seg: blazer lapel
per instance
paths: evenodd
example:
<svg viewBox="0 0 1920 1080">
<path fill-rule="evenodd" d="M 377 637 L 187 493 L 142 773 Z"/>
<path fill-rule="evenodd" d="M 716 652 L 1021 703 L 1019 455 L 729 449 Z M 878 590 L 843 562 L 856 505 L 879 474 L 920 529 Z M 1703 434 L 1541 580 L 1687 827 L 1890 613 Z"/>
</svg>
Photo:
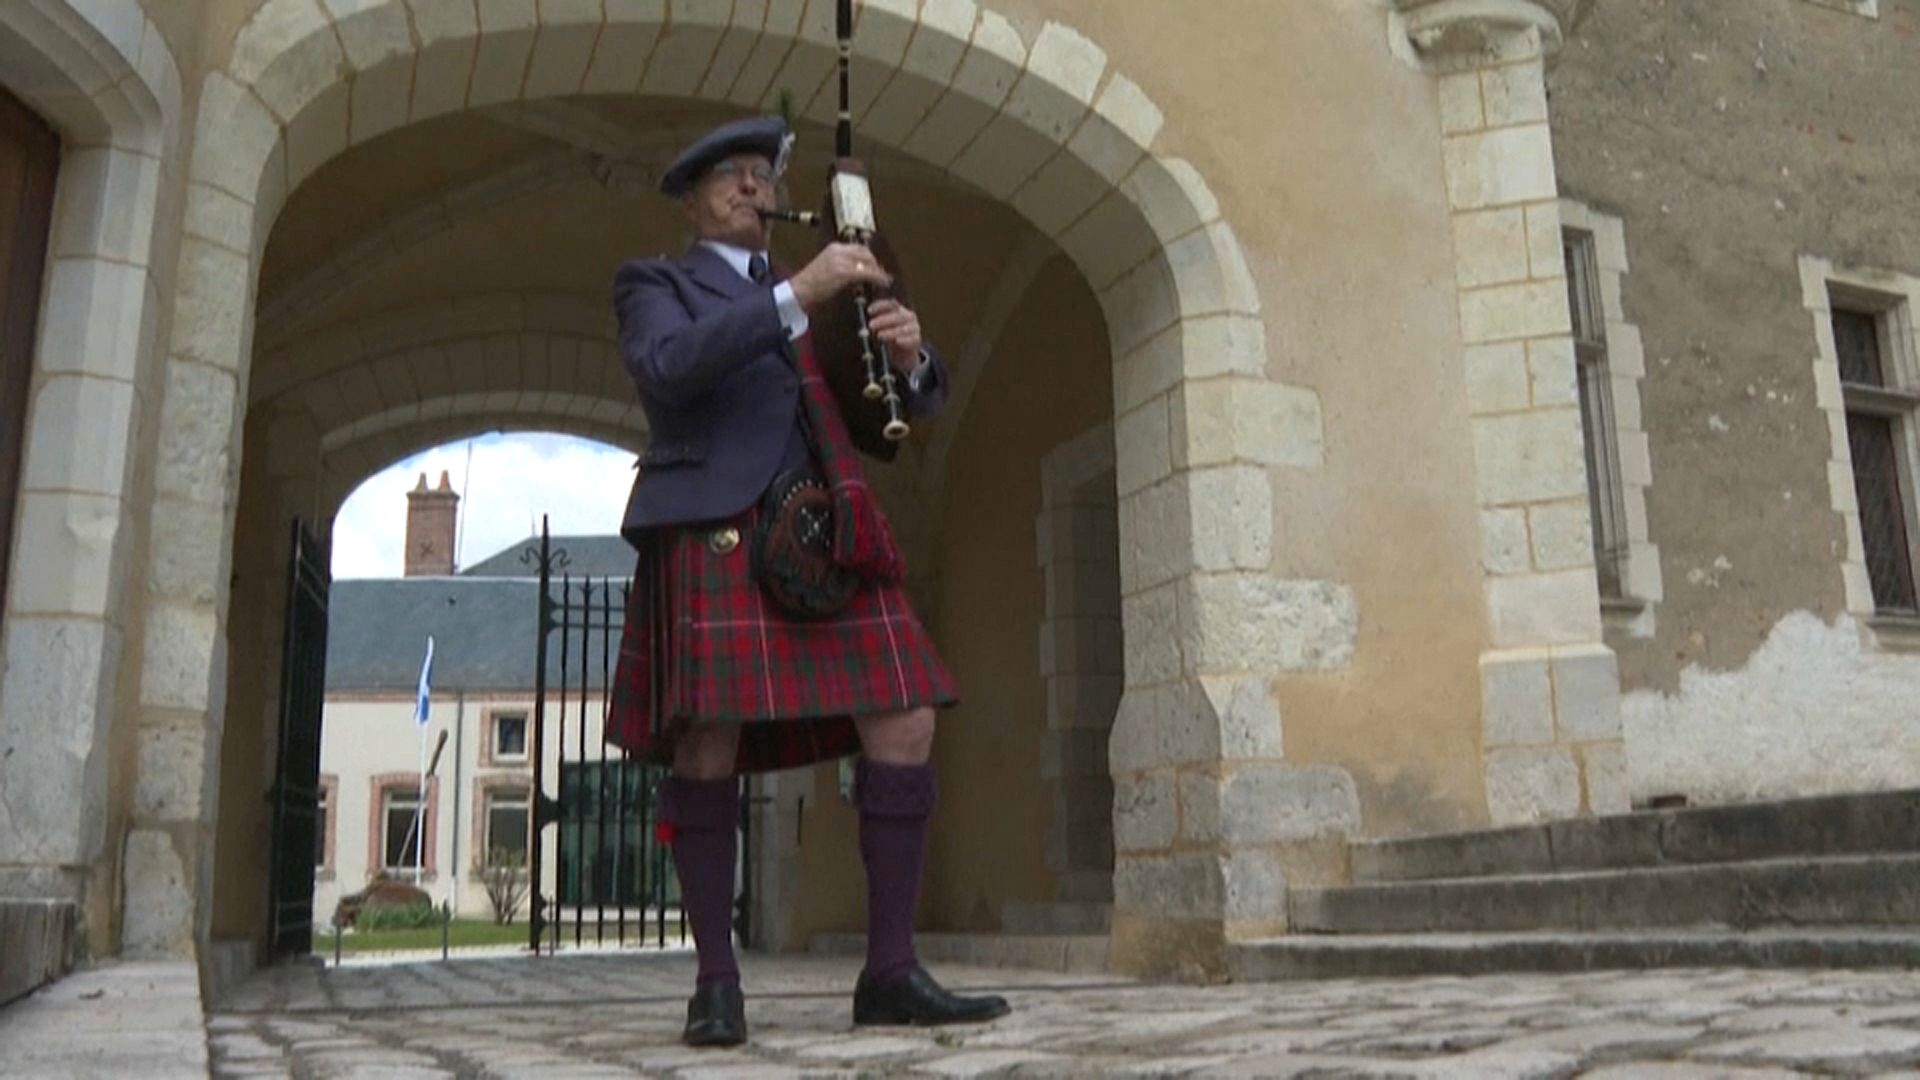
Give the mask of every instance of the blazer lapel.
<svg viewBox="0 0 1920 1080">
<path fill-rule="evenodd" d="M 765 286 L 756 285 L 738 272 L 719 254 L 704 245 L 696 243 L 681 261 L 690 278 L 705 288 L 727 299 L 733 299 Z M 797 370 L 798 366 L 797 354 L 791 341 L 782 335 L 779 348 L 783 358 Z M 775 281 L 785 280 L 787 276 L 777 265 L 773 267 Z"/>
<path fill-rule="evenodd" d="M 721 255 L 702 244 L 694 244 L 682 261 L 690 277 L 704 287 L 728 299 L 736 298 L 758 287 L 731 267 Z"/>
</svg>

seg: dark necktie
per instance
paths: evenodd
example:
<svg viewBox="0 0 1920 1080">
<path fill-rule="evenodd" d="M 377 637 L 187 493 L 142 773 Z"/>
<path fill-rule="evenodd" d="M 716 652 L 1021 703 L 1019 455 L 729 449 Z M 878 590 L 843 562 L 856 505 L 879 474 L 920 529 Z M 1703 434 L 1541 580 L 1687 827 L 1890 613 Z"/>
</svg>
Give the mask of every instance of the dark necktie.
<svg viewBox="0 0 1920 1080">
<path fill-rule="evenodd" d="M 763 255 L 756 253 L 749 258 L 748 275 L 751 281 L 757 284 L 765 284 L 769 278 L 769 267 L 767 259 Z"/>
</svg>

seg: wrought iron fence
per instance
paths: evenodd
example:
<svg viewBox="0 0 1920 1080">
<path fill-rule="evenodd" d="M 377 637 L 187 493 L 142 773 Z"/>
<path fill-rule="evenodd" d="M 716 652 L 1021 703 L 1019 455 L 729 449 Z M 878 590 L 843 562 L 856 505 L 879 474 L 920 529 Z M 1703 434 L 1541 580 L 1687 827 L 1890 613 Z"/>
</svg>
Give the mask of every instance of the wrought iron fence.
<svg viewBox="0 0 1920 1080">
<path fill-rule="evenodd" d="M 605 739 L 606 721 L 631 585 L 627 578 L 571 575 L 569 553 L 553 545 L 544 519 L 540 540 L 520 555 L 538 573 L 535 681 L 530 754 L 534 789 L 530 841 L 529 947 L 536 952 L 583 946 L 688 943 L 691 934 L 681 915 L 677 880 L 666 848 L 655 836 L 655 793 L 665 771 L 633 758 Z M 746 944 L 751 860 L 743 860 L 734 921 L 741 944 Z M 748 801 L 743 788 L 740 850 L 750 851 Z"/>
</svg>

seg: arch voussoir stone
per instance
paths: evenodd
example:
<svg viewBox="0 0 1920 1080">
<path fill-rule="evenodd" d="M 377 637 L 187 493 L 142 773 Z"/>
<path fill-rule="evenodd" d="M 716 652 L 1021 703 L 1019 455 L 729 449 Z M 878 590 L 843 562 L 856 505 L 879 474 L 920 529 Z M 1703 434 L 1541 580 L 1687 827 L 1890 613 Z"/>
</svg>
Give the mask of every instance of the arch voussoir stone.
<svg viewBox="0 0 1920 1080">
<path fill-rule="evenodd" d="M 725 4 L 679 3 L 673 5 L 666 25 L 655 44 L 638 85 L 641 94 L 677 97 L 693 96 L 706 78 L 732 26 L 731 6 Z"/>
<path fill-rule="evenodd" d="M 512 293 L 485 294 L 432 303 L 325 328 L 262 354 L 253 386 L 255 402 L 277 397 L 296 385 L 328 377 L 329 373 L 392 353 L 434 346 L 457 372 L 460 349 L 470 349 L 475 341 L 498 335 L 525 333 L 559 334 L 591 341 L 612 342 L 614 321 L 603 302 L 569 294 Z"/>
<path fill-rule="evenodd" d="M 321 95 L 344 86 L 343 72 L 352 70 L 332 22 L 318 4 L 279 0 L 269 3 L 249 25 L 236 43 L 234 58 L 228 69 L 235 83 L 248 88 L 282 125 L 291 123 Z"/>
<path fill-rule="evenodd" d="M 415 43 L 413 84 L 408 103 L 408 119 L 411 124 L 465 108 L 468 88 L 478 49 L 478 16 L 475 6 L 454 0 L 409 0 L 408 8 Z"/>
<path fill-rule="evenodd" d="M 991 11 L 982 11 L 973 35 L 945 90 L 900 144 L 905 151 L 941 167 L 949 167 L 975 137 L 995 118 L 1025 67 L 1026 47 L 1017 31 L 1005 17 Z"/>
<path fill-rule="evenodd" d="M 279 121 L 245 84 L 220 71 L 210 72 L 203 84 L 196 120 L 195 148 L 190 165 L 190 177 L 253 205 L 258 202 L 261 193 L 263 176 L 271 156 L 281 139 Z M 252 228 L 257 232 L 270 222 L 255 220 Z"/>
<path fill-rule="evenodd" d="M 849 90 L 851 113 L 857 125 L 863 125 L 866 116 L 883 94 L 904 60 L 917 28 L 918 0 L 866 0 L 857 10 L 850 70 Z M 837 109 L 837 82 L 829 78 L 817 95 L 828 107 Z"/>
<path fill-rule="evenodd" d="M 1001 200 L 1009 200 L 1051 157 L 1063 152 L 1088 113 L 1107 61 L 1104 52 L 1083 36 L 1055 22 L 1044 25 L 1025 59 L 1025 70 L 1013 85 L 999 115 L 991 121 L 953 163 L 954 172 Z"/>
<path fill-rule="evenodd" d="M 580 92 L 604 23 L 603 5 L 593 0 L 551 0 L 540 8 L 541 21 L 531 54 L 521 96 L 528 98 L 563 96 Z"/>
</svg>

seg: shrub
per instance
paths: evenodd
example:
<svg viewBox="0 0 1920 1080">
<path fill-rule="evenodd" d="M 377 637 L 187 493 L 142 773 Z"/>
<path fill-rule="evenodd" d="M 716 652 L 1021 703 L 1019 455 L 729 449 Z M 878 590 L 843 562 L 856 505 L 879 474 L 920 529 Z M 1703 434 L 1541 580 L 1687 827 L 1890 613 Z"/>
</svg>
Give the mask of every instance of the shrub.
<svg viewBox="0 0 1920 1080">
<path fill-rule="evenodd" d="M 486 866 L 481 868 L 480 873 L 496 925 L 505 925 L 513 920 L 529 889 L 529 879 L 520 854 L 495 847 Z"/>
<path fill-rule="evenodd" d="M 436 926 L 441 922 L 441 913 L 432 903 L 372 907 L 360 911 L 354 925 L 358 931 L 377 932 L 390 930 L 419 929 Z"/>
</svg>

